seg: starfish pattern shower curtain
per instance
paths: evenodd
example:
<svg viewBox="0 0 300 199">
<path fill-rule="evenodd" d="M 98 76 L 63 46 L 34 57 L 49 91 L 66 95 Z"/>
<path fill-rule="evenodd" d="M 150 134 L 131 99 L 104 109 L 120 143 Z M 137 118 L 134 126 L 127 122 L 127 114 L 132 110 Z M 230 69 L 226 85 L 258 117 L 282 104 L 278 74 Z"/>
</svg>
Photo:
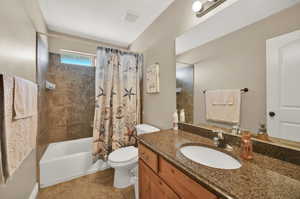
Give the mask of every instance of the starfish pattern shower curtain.
<svg viewBox="0 0 300 199">
<path fill-rule="evenodd" d="M 116 149 L 127 146 L 136 144 L 136 133 L 135 126 L 140 123 L 140 87 L 141 73 L 143 61 L 143 56 L 141 55 L 108 48 L 98 47 L 97 52 L 96 77 L 96 103 L 93 128 L 93 157 L 94 161 L 100 159 L 107 160 L 108 154 Z"/>
</svg>

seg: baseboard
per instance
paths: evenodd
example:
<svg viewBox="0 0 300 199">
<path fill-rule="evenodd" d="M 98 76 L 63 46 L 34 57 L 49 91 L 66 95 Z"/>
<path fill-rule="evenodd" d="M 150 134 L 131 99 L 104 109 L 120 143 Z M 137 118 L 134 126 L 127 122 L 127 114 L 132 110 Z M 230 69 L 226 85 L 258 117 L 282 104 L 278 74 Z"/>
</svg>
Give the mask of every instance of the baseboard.
<svg viewBox="0 0 300 199">
<path fill-rule="evenodd" d="M 37 199 L 39 188 L 38 183 L 36 183 L 28 199 Z"/>
</svg>

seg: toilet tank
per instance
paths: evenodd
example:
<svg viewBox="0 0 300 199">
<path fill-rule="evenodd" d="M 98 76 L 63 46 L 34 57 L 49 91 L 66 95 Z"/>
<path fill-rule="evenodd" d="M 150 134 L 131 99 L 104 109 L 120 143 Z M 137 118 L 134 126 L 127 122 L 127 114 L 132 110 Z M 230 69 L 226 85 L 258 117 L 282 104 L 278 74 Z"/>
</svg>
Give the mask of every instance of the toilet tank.
<svg viewBox="0 0 300 199">
<path fill-rule="evenodd" d="M 140 124 L 136 126 L 137 134 L 138 135 L 150 133 L 159 131 L 161 130 L 157 128 L 147 124 Z"/>
</svg>

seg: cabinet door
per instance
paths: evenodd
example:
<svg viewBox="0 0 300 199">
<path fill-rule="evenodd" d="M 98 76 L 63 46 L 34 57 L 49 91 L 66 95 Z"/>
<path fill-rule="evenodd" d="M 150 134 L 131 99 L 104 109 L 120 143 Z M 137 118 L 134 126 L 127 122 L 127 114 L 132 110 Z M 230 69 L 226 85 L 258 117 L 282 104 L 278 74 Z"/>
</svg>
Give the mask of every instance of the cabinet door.
<svg viewBox="0 0 300 199">
<path fill-rule="evenodd" d="M 158 172 L 158 155 L 142 144 L 140 144 L 139 147 L 139 155 L 140 159 L 142 159 L 147 165 L 148 166 L 152 169 L 154 170 L 152 171 Z"/>
<path fill-rule="evenodd" d="M 139 198 L 142 199 L 151 199 L 150 194 L 150 177 L 146 167 L 140 159 L 139 161 Z"/>
<path fill-rule="evenodd" d="M 176 168 L 171 164 L 165 160 L 163 158 L 159 157 L 159 176 L 167 183 L 168 183 L 171 188 L 176 191 L 180 198 L 185 199 L 218 199 L 215 195 L 211 193 L 199 184 L 183 173 Z"/>
<path fill-rule="evenodd" d="M 179 199 L 179 198 L 175 192 L 166 184 L 141 160 L 139 162 L 139 175 L 140 182 L 139 180 L 140 190 L 140 199 Z"/>
</svg>

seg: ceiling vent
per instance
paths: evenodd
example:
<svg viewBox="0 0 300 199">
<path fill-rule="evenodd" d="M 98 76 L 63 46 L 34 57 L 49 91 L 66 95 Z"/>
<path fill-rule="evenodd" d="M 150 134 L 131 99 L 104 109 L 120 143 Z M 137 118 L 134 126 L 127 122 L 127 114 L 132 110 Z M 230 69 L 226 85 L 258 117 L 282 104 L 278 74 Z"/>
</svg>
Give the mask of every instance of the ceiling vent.
<svg viewBox="0 0 300 199">
<path fill-rule="evenodd" d="M 127 12 L 124 18 L 125 20 L 126 21 L 132 23 L 136 22 L 139 17 L 138 14 L 132 11 L 127 11 Z"/>
</svg>

